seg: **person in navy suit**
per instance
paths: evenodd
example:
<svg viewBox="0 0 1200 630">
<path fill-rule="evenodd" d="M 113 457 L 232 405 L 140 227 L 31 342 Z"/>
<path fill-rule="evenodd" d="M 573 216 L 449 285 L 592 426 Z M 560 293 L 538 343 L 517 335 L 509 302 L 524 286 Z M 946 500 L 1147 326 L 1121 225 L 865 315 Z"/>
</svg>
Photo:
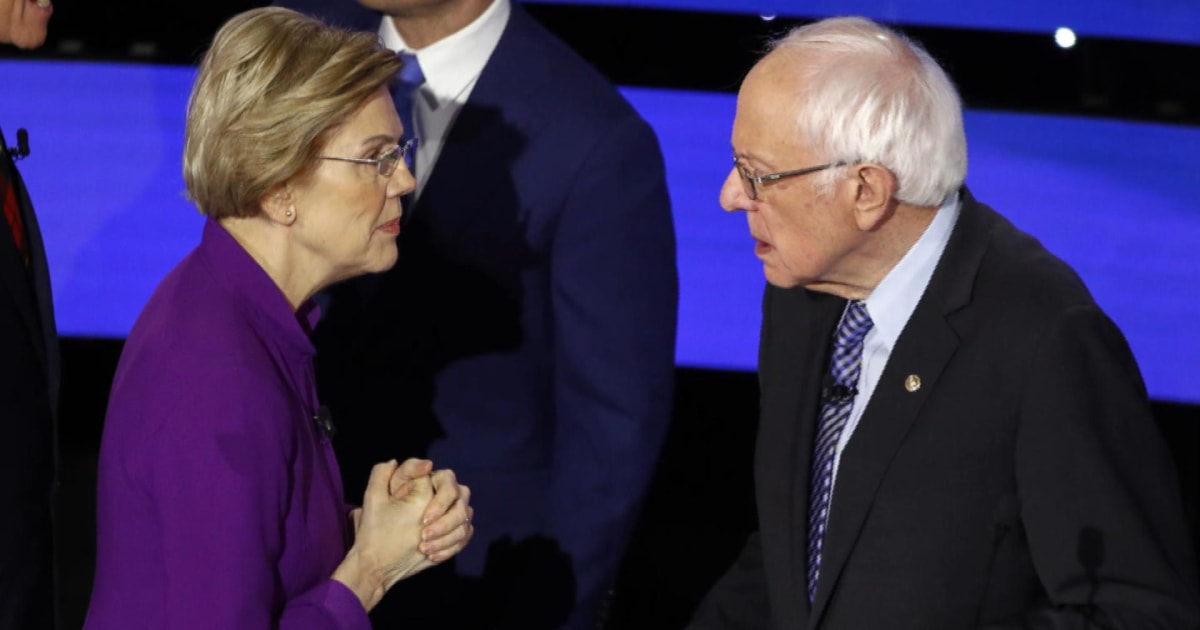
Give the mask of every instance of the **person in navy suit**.
<svg viewBox="0 0 1200 630">
<path fill-rule="evenodd" d="M 766 277 L 759 365 L 760 407 L 755 469 L 758 526 L 737 561 L 712 589 L 692 620 L 689 630 L 760 630 L 1166 629 L 1200 628 L 1195 562 L 1171 457 L 1151 415 L 1144 384 L 1126 341 L 1070 267 L 972 195 L 965 185 L 967 150 L 960 100 L 949 78 L 929 54 L 901 34 L 863 18 L 834 18 L 799 27 L 775 43 L 741 83 L 731 140 L 734 162 L 719 195 L 724 210 L 742 212 Z"/>
<path fill-rule="evenodd" d="M 383 627 L 419 620 L 455 628 L 594 628 L 603 611 L 658 459 L 672 409 L 677 295 L 674 230 L 661 153 L 654 131 L 606 79 L 511 0 L 286 0 L 278 2 L 342 26 L 377 32 L 391 49 L 415 55 L 424 79 L 411 98 L 416 137 L 416 190 L 406 207 L 398 264 L 388 273 L 338 285 L 328 294 L 328 315 L 316 332 L 318 383 L 339 424 L 339 455 L 349 487 L 360 487 L 369 464 L 381 457 L 427 456 L 470 479 L 478 515 L 474 543 L 452 562 L 405 584 L 372 617 Z"/>
<path fill-rule="evenodd" d="M 54 628 L 54 596 L 52 510 L 56 469 L 55 423 L 59 381 L 59 357 L 48 266 L 38 223 L 27 191 L 14 162 L 14 155 L 0 132 L 0 429 L 4 436 L 0 441 L 0 512 L 0 630 L 40 630 Z M 28 49 L 43 44 L 52 10 L 50 3 L 30 0 L 0 0 L 0 42 Z M 0 92 L 11 91 L 15 86 L 0 86 Z"/>
</svg>

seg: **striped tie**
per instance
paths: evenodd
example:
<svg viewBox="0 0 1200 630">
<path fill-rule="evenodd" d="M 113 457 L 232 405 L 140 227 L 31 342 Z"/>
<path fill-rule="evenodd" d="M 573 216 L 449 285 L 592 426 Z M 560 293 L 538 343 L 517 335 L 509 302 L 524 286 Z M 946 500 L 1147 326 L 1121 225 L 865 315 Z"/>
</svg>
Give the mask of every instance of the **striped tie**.
<svg viewBox="0 0 1200 630">
<path fill-rule="evenodd" d="M 814 445 L 809 504 L 808 563 L 808 596 L 810 605 L 814 598 L 819 575 L 823 543 L 830 505 L 836 448 L 852 409 L 861 367 L 863 340 L 873 325 L 863 301 L 851 301 L 835 334 L 831 368 L 835 386 L 833 395 L 825 396 Z"/>
</svg>

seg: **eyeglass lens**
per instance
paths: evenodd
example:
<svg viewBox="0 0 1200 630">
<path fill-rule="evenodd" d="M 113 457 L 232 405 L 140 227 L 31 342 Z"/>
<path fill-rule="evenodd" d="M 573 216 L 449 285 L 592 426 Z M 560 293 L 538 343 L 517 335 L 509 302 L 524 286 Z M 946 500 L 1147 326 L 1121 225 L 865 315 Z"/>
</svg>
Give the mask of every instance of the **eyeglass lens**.
<svg viewBox="0 0 1200 630">
<path fill-rule="evenodd" d="M 400 147 L 396 146 L 389 149 L 378 158 L 378 171 L 381 176 L 386 177 L 390 177 L 395 171 L 401 156 L 401 152 Z"/>
<path fill-rule="evenodd" d="M 753 179 L 744 167 L 739 164 L 735 164 L 735 167 L 738 172 L 743 184 L 744 190 L 748 197 L 752 201 L 757 199 L 757 190 Z"/>
</svg>

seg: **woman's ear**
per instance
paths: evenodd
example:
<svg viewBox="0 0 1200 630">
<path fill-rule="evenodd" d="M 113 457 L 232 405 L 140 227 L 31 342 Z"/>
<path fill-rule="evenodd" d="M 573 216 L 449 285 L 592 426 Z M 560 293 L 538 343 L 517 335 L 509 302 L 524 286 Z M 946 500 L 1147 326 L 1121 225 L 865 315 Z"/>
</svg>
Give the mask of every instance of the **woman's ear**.
<svg viewBox="0 0 1200 630">
<path fill-rule="evenodd" d="M 881 226 L 894 211 L 897 182 L 895 175 L 888 169 L 876 164 L 865 163 L 855 166 L 856 195 L 854 200 L 856 221 L 860 229 L 871 232 Z"/>
<path fill-rule="evenodd" d="M 283 225 L 292 225 L 296 219 L 296 212 L 293 193 L 291 187 L 286 184 L 280 184 L 267 193 L 260 202 L 264 215 L 273 222 Z"/>
</svg>

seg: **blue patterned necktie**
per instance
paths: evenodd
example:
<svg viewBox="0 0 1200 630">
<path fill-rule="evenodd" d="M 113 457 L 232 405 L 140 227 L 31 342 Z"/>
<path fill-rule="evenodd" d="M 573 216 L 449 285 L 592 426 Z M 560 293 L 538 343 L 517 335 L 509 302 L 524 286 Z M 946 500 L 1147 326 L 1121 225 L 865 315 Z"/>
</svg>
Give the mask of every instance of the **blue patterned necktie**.
<svg viewBox="0 0 1200 630">
<path fill-rule="evenodd" d="M 814 598 L 819 575 L 824 535 L 829 513 L 836 448 L 852 409 L 861 367 L 863 340 L 873 325 L 863 301 L 851 301 L 843 316 L 835 335 L 831 366 L 835 394 L 825 398 L 821 411 L 814 447 L 809 499 L 808 568 L 808 596 L 810 605 Z"/>
<path fill-rule="evenodd" d="M 413 111 L 413 98 L 417 88 L 426 81 L 416 56 L 413 52 L 397 52 L 403 63 L 397 79 L 393 84 L 391 91 L 396 108 L 404 128 L 401 144 L 418 136 L 414 126 Z M 415 151 L 410 151 L 408 163 L 409 168 L 415 176 Z"/>
</svg>

